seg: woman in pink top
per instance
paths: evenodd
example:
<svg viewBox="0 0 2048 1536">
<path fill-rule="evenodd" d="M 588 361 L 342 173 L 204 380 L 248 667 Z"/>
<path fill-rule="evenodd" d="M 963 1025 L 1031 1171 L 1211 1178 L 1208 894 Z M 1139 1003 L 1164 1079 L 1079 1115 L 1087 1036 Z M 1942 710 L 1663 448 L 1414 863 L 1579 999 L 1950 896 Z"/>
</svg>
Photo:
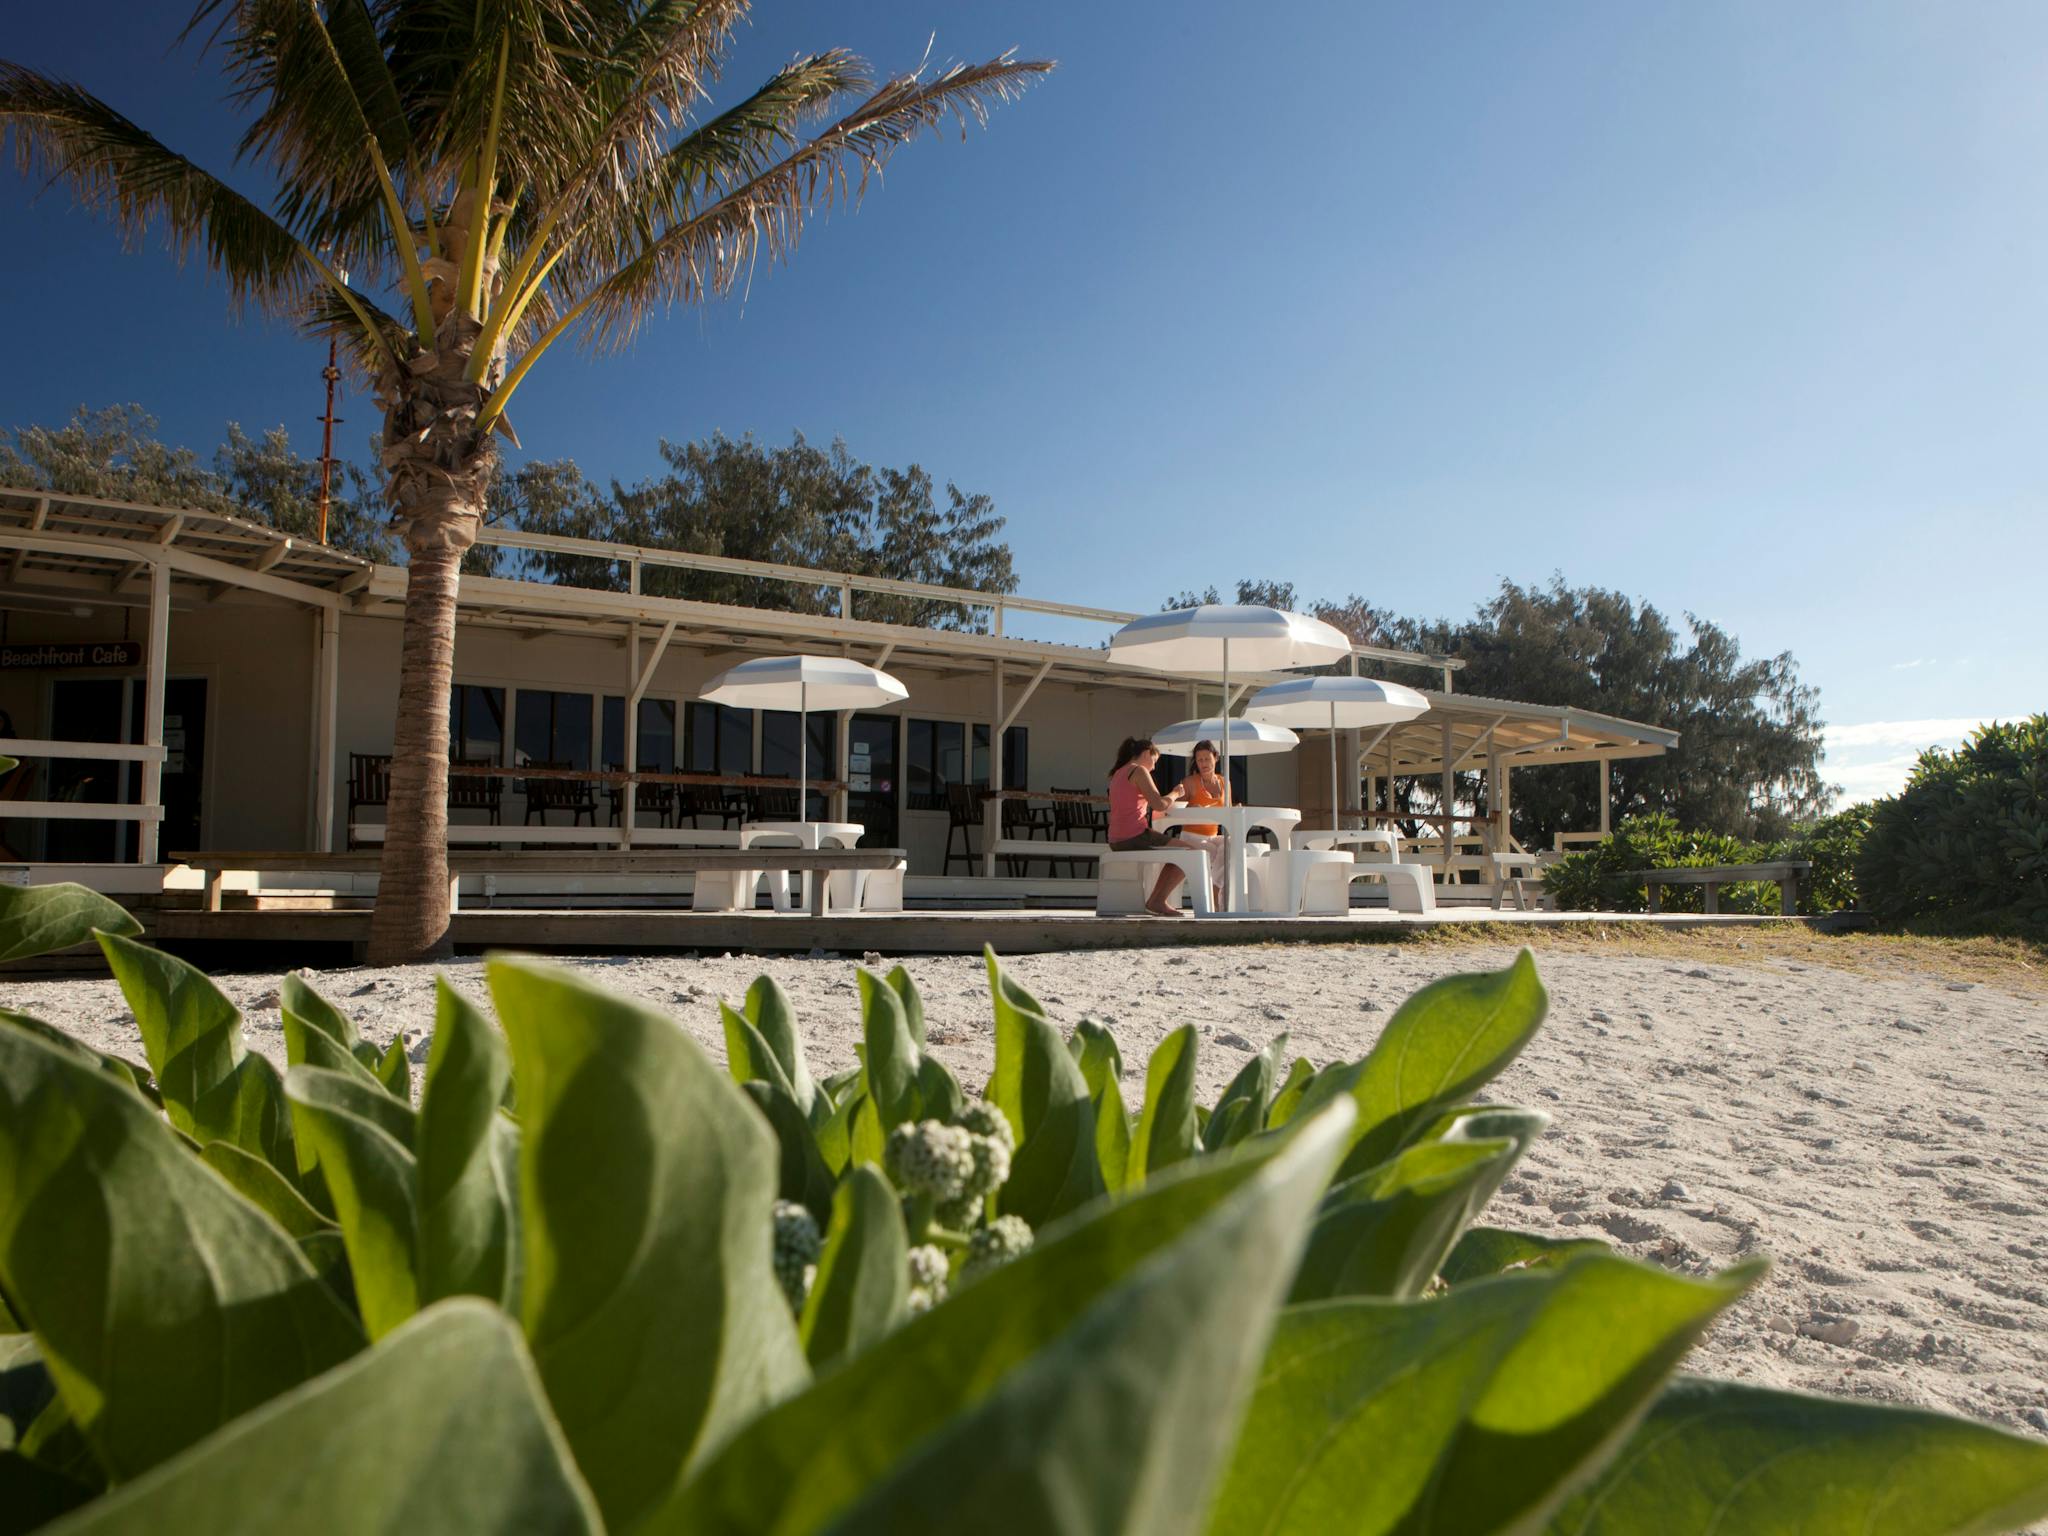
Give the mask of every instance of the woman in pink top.
<svg viewBox="0 0 2048 1536">
<path fill-rule="evenodd" d="M 1152 815 L 1176 808 L 1180 790 L 1162 796 L 1151 775 L 1161 755 L 1150 739 L 1128 738 L 1121 745 L 1109 779 L 1109 847 L 1116 851 L 1132 851 L 1176 845 L 1176 836 L 1152 830 Z M 1167 904 L 1184 877 L 1178 865 L 1167 863 L 1145 904 L 1146 910 L 1160 916 L 1177 916 L 1176 908 Z"/>
</svg>

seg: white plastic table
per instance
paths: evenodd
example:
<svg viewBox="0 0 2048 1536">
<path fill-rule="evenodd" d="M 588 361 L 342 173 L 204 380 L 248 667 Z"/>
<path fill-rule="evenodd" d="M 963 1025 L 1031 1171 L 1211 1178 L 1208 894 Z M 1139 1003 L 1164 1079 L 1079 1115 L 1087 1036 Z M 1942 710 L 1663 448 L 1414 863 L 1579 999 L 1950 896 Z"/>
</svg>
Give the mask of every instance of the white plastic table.
<svg viewBox="0 0 2048 1536">
<path fill-rule="evenodd" d="M 812 821 L 764 821 L 744 823 L 740 829 L 740 847 L 745 848 L 759 845 L 792 846 L 814 851 L 827 847 L 853 848 L 865 831 L 864 824 Z M 802 875 L 798 892 L 792 893 L 786 873 L 771 873 L 771 896 L 777 911 L 791 911 L 807 907 L 809 873 Z M 858 908 L 858 882 L 854 881 L 851 905 Z M 748 881 L 748 891 L 752 890 L 754 882 Z M 746 904 L 751 905 L 752 898 L 749 894 Z M 828 881 L 828 895 L 833 894 Z"/>
<path fill-rule="evenodd" d="M 1291 847 L 1310 851 L 1350 846 L 1379 848 L 1387 855 L 1386 862 L 1400 862 L 1398 833 L 1380 829 L 1297 829 L 1293 834 Z"/>
<path fill-rule="evenodd" d="M 1246 835 L 1253 828 L 1262 827 L 1271 831 L 1282 849 L 1286 849 L 1301 818 L 1299 809 L 1233 805 L 1229 806 L 1179 807 L 1157 815 L 1154 820 L 1170 825 L 1191 824 L 1220 826 L 1229 837 L 1227 912 L 1240 915 L 1247 909 Z"/>
</svg>

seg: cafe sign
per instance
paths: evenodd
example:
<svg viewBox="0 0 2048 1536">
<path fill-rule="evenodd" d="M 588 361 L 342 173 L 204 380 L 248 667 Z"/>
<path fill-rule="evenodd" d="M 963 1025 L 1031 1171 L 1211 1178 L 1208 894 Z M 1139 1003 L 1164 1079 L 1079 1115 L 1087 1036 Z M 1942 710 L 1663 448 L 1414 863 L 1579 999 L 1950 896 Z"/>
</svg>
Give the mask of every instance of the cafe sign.
<svg viewBox="0 0 2048 1536">
<path fill-rule="evenodd" d="M 0 645 L 0 671 L 90 668 L 133 668 L 141 664 L 144 649 L 141 641 L 14 644 Z"/>
</svg>

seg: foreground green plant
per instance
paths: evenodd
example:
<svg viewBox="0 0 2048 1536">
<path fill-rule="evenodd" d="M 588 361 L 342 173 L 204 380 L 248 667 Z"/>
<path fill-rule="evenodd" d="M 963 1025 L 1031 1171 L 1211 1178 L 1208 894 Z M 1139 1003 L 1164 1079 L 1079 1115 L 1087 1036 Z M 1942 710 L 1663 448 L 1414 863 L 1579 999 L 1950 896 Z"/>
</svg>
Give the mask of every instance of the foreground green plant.
<svg viewBox="0 0 2048 1536">
<path fill-rule="evenodd" d="M 237 1011 L 198 971 L 135 942 L 127 915 L 92 894 L 0 891 L 0 953 L 99 939 L 140 1026 L 146 1070 L 13 1014 L 0 1027 L 0 1531 L 783 1531 L 956 1529 L 1076 1532 L 1993 1531 L 2048 1513 L 2048 1446 L 1944 1416 L 1670 1378 L 1681 1356 L 1761 1269 L 1691 1280 L 1605 1250 L 1471 1225 L 1545 1118 L 1473 1099 L 1539 1028 L 1546 1000 L 1527 954 L 1503 972 L 1437 981 L 1403 1005 L 1366 1058 L 1318 1065 L 1275 1043 L 1248 1059 L 1213 1106 L 1197 1103 L 1196 1034 L 1177 1030 L 1152 1054 L 1134 1114 L 1114 1037 L 1090 1020 L 1066 1036 L 990 956 L 996 1068 L 973 1099 L 926 1049 L 922 1002 L 906 971 L 861 976 L 860 1068 L 814 1079 L 786 995 L 766 978 L 724 1011 L 725 1073 L 671 1020 L 544 964 L 498 958 L 485 971 L 498 1023 L 444 984 L 418 1096 L 401 1048 L 379 1052 L 299 977 L 282 988 L 287 1072 L 244 1049 Z"/>
</svg>

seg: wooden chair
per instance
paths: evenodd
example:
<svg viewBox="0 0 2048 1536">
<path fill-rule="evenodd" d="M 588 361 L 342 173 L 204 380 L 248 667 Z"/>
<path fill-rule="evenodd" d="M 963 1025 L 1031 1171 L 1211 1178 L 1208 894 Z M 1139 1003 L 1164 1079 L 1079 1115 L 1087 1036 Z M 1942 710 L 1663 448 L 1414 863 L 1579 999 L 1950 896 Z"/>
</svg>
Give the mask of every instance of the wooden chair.
<svg viewBox="0 0 2048 1536">
<path fill-rule="evenodd" d="M 753 791 L 753 814 L 747 819 L 755 821 L 794 821 L 799 820 L 798 792 L 793 784 L 790 788 L 760 788 Z"/>
<path fill-rule="evenodd" d="M 456 768 L 495 767 L 493 760 L 486 758 L 465 758 L 452 760 L 448 786 L 448 809 L 451 815 L 458 810 L 479 810 L 486 813 L 490 825 L 502 825 L 502 808 L 505 780 L 496 776 L 455 773 Z"/>
<path fill-rule="evenodd" d="M 686 819 L 692 828 L 700 827 L 703 818 L 715 818 L 721 830 L 737 828 L 745 821 L 743 808 L 734 804 L 724 789 L 707 786 L 675 786 L 677 793 L 674 812 L 676 825 L 680 826 Z"/>
<path fill-rule="evenodd" d="M 1106 842 L 1107 828 L 1106 810 L 1098 817 L 1097 813 L 1101 808 L 1081 800 L 1059 800 L 1052 804 L 1054 834 L 1064 841 Z M 1093 792 L 1085 789 L 1062 789 L 1055 787 L 1053 793 L 1067 795 L 1085 795 Z M 1079 868 L 1081 860 L 1070 858 L 1067 862 L 1069 875 L 1084 873 Z"/>
<path fill-rule="evenodd" d="M 358 809 L 364 807 L 387 807 L 389 803 L 391 756 L 351 753 L 349 758 L 347 823 L 348 827 L 347 849 L 354 850 L 358 845 L 354 833 Z"/>
<path fill-rule="evenodd" d="M 677 805 L 677 785 L 641 783 L 634 786 L 636 825 L 656 824 L 664 828 L 670 827 Z M 610 811 L 610 825 L 620 825 L 625 801 L 625 785 L 612 785 L 606 790 Z M 641 772 L 663 771 L 654 765 L 643 765 Z M 608 771 L 622 771 L 621 765 L 611 764 Z"/>
<path fill-rule="evenodd" d="M 1000 801 L 1000 834 L 1003 839 L 1033 840 L 1042 835 L 1050 844 L 1054 834 L 1054 821 L 1051 806 L 1034 805 L 1022 800 L 1006 798 Z M 1009 874 L 1028 876 L 1033 858 L 1019 855 L 1006 855 L 1005 861 Z M 1057 860 L 1049 854 L 1045 860 L 1050 874 Z"/>
<path fill-rule="evenodd" d="M 969 876 L 975 873 L 976 865 L 973 838 L 982 825 L 982 816 L 977 794 L 970 785 L 950 784 L 946 786 L 946 805 L 948 816 L 946 852 L 942 867 L 942 874 L 949 873 L 953 858 L 959 857 L 966 866 Z M 953 846 L 955 831 L 961 834 L 962 849 L 957 854 Z"/>
<path fill-rule="evenodd" d="M 596 810 L 595 792 L 590 782 L 570 779 L 535 778 L 521 781 L 526 807 L 525 824 L 531 825 L 537 816 L 544 827 L 551 812 L 562 811 L 571 815 L 571 827 L 587 820 L 594 829 Z M 550 762 L 526 765 L 534 768 L 567 769 L 570 764 Z"/>
</svg>

